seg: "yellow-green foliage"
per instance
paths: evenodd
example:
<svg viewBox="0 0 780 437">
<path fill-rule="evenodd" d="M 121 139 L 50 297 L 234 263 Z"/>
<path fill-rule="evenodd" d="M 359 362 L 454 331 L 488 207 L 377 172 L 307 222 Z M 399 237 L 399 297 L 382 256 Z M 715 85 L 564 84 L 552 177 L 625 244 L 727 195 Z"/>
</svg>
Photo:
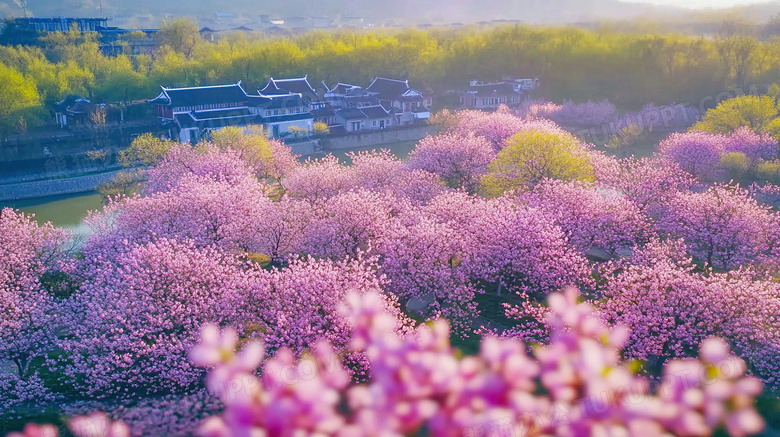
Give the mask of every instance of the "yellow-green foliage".
<svg viewBox="0 0 780 437">
<path fill-rule="evenodd" d="M 119 159 L 124 166 L 141 165 L 153 165 L 159 162 L 165 155 L 171 147 L 172 142 L 160 139 L 154 136 L 150 133 L 144 133 L 138 137 L 132 142 L 130 147 L 120 152 Z"/>
<path fill-rule="evenodd" d="M 313 124 L 313 130 L 316 135 L 326 135 L 330 133 L 329 128 L 327 124 L 321 122 L 317 122 Z"/>
<path fill-rule="evenodd" d="M 264 267 L 268 266 L 271 263 L 272 259 L 270 256 L 264 254 L 252 252 L 247 252 L 244 256 L 246 260 Z"/>
<path fill-rule="evenodd" d="M 238 152 L 238 156 L 242 159 L 246 161 L 251 165 L 256 167 L 265 162 L 269 162 L 272 158 L 272 150 L 266 134 L 261 126 L 239 127 L 229 126 L 210 132 L 210 138 L 212 143 L 221 149 L 232 149 Z"/>
<path fill-rule="evenodd" d="M 736 152 L 731 152 L 729 153 L 724 153 L 721 157 L 720 165 L 728 171 L 729 175 L 733 178 L 740 178 L 749 167 L 749 160 L 744 153 Z"/>
<path fill-rule="evenodd" d="M 296 139 L 300 136 L 304 135 L 309 132 L 306 128 L 301 127 L 292 125 L 288 128 L 288 132 L 294 136 Z"/>
<path fill-rule="evenodd" d="M 702 120 L 694 125 L 691 129 L 724 134 L 729 133 L 740 126 L 748 126 L 757 133 L 769 133 L 777 138 L 780 134 L 780 121 L 778 117 L 779 110 L 774 98 L 767 96 L 760 96 L 746 95 L 723 101 L 715 108 L 708 110 Z"/>
<path fill-rule="evenodd" d="M 774 160 L 772 161 L 760 162 L 757 167 L 756 173 L 758 178 L 769 182 L 775 184 L 780 184 L 780 160 Z"/>
<path fill-rule="evenodd" d="M 104 203 L 110 198 L 121 194 L 128 196 L 139 191 L 140 183 L 143 178 L 143 173 L 140 171 L 124 171 L 117 174 L 108 182 L 102 184 L 97 187 L 97 191 L 103 196 Z"/>
<path fill-rule="evenodd" d="M 582 145 L 573 137 L 567 134 L 531 129 L 519 133 L 507 140 L 507 145 L 499 153 L 495 161 L 489 165 L 489 173 L 483 177 L 481 188 L 486 195 L 492 197 L 499 196 L 508 191 L 533 187 L 545 178 L 564 180 L 575 180 L 590 181 L 594 180 L 594 168 Z"/>
<path fill-rule="evenodd" d="M 444 89 L 460 87 L 473 78 L 493 79 L 509 74 L 524 77 L 541 77 L 545 97 L 554 100 L 610 99 L 613 103 L 640 107 L 648 102 L 698 101 L 704 96 L 714 96 L 725 90 L 751 83 L 771 83 L 780 81 L 780 45 L 774 40 L 716 38 L 617 31 L 511 25 L 482 29 L 473 26 L 461 29 L 342 31 L 318 31 L 290 37 L 233 34 L 212 42 L 201 39 L 194 23 L 179 19 L 166 22 L 156 36 L 160 45 L 153 58 L 148 55 L 103 56 L 95 33 L 53 33 L 42 39 L 40 47 L 0 47 L 0 64 L 22 75 L 23 80 L 6 81 L 3 86 L 37 88 L 38 96 L 22 92 L 40 105 L 53 103 L 69 94 L 86 95 L 97 103 L 148 99 L 158 94 L 160 85 L 172 87 L 242 82 L 246 89 L 255 89 L 271 77 L 309 76 L 312 83 L 339 81 L 366 85 L 375 75 L 400 76 L 407 73 L 413 83 L 431 83 Z M 129 44 L 135 36 L 129 36 L 120 44 Z M 0 74 L 9 76 L 6 68 Z"/>
<path fill-rule="evenodd" d="M 14 68 L 6 66 L 0 63 L 0 124 L 6 127 L 18 122 L 23 115 L 37 107 L 39 103 L 39 94 L 34 80 L 25 76 L 20 72 Z"/>
</svg>

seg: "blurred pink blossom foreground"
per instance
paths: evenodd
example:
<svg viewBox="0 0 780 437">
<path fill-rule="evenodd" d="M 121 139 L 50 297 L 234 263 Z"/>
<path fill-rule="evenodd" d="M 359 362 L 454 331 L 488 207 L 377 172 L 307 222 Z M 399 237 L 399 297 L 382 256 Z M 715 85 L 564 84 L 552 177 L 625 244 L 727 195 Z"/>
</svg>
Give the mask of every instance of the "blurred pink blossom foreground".
<svg viewBox="0 0 780 437">
<path fill-rule="evenodd" d="M 206 381 L 210 391 L 221 398 L 226 407 L 222 416 L 212 416 L 203 423 L 199 432 L 202 437 L 255 436 L 395 436 L 427 434 L 433 436 L 486 436 L 503 435 L 536 436 L 705 436 L 723 426 L 731 436 L 743 436 L 759 432 L 765 424 L 753 407 L 753 398 L 761 393 L 762 382 L 745 374 L 745 362 L 731 354 L 725 341 L 712 337 L 701 344 L 699 360 L 669 361 L 660 385 L 651 392 L 649 381 L 638 377 L 620 359 L 620 350 L 629 337 L 626 329 L 610 329 L 595 317 L 591 305 L 577 303 L 578 293 L 574 289 L 549 295 L 550 345 L 537 347 L 531 358 L 524 343 L 513 339 L 485 338 L 478 356 L 461 357 L 450 347 L 448 322 L 441 320 L 422 326 L 405 338 L 394 334 L 394 318 L 385 312 L 385 305 L 379 293 L 350 294 L 342 310 L 353 325 L 352 350 L 364 352 L 371 364 L 371 382 L 363 385 L 349 385 L 350 378 L 331 345 L 323 340 L 297 362 L 290 350 L 282 349 L 264 363 L 260 377 L 255 374 L 263 360 L 264 347 L 258 342 L 249 342 L 236 352 L 239 337 L 233 329 L 204 328 L 200 343 L 189 352 L 194 365 L 213 367 Z M 128 437 L 127 426 L 98 413 L 71 420 L 71 429 L 77 437 Z M 22 433 L 10 434 L 14 437 L 54 437 L 57 431 L 51 426 L 28 425 Z"/>
</svg>

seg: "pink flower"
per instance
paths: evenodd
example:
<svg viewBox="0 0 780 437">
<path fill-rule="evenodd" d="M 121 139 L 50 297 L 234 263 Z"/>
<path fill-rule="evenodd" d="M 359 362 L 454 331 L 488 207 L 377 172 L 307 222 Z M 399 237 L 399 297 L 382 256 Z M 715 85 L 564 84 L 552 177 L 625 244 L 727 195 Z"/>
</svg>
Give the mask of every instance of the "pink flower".
<svg viewBox="0 0 780 437">
<path fill-rule="evenodd" d="M 113 422 L 103 413 L 94 413 L 88 416 L 76 417 L 70 420 L 69 426 L 71 430 L 76 437 L 129 437 L 130 433 L 129 428 L 122 421 Z"/>
<path fill-rule="evenodd" d="M 51 425 L 46 425 L 26 424 L 22 432 L 13 432 L 7 435 L 7 437 L 57 437 L 58 435 L 57 429 Z"/>
</svg>

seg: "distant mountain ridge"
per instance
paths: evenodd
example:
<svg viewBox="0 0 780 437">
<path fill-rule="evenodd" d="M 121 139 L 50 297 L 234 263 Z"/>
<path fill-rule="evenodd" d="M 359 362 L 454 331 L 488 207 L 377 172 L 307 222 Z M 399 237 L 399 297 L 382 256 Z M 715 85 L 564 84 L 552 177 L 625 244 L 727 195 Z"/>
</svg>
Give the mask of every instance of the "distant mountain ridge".
<svg viewBox="0 0 780 437">
<path fill-rule="evenodd" d="M 254 22 L 261 14 L 276 17 L 323 17 L 356 16 L 364 18 L 366 24 L 421 24 L 468 23 L 497 20 L 515 20 L 538 24 L 557 24 L 628 19 L 638 17 L 661 17 L 690 12 L 679 8 L 639 3 L 630 3 L 617 0 L 364 0 L 287 0 L 283 2 L 276 0 L 233 0 L 229 2 L 217 2 L 213 0 L 190 0 L 183 2 L 164 0 L 135 0 L 131 2 L 116 0 L 36 0 L 27 2 L 28 15 L 39 17 L 73 16 L 92 17 L 104 16 L 112 18 L 111 25 L 130 27 L 154 26 L 167 16 L 190 16 L 204 23 L 213 23 L 217 14 L 233 16 L 231 22 Z M 780 0 L 761 5 L 747 6 L 738 8 L 751 16 L 766 17 L 780 12 Z M 20 0 L 0 0 L 0 16 L 23 16 Z"/>
</svg>

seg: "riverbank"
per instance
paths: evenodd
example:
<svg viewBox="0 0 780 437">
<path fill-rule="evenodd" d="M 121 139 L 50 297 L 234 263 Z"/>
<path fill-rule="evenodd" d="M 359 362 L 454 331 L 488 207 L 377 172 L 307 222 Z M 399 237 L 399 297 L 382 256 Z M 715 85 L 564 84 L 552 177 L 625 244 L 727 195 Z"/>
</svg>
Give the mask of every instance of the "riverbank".
<svg viewBox="0 0 780 437">
<path fill-rule="evenodd" d="M 420 140 L 426 136 L 433 133 L 433 129 L 429 126 L 416 126 L 411 128 L 397 129 L 390 129 L 383 131 L 358 133 L 324 139 L 318 144 L 314 141 L 303 141 L 290 144 L 294 153 L 302 156 L 302 158 L 312 157 L 316 158 L 332 152 L 339 155 L 352 151 L 370 150 L 376 148 L 386 148 L 392 151 L 396 146 L 401 145 L 401 155 L 406 156 L 411 149 L 408 145 Z M 11 201 L 92 192 L 100 185 L 111 180 L 120 170 L 67 178 L 42 180 L 13 183 L 0 183 L 0 202 L 7 202 Z"/>
<path fill-rule="evenodd" d="M 0 202 L 47 197 L 90 192 L 95 191 L 96 187 L 110 180 L 122 170 L 116 170 L 108 172 L 69 178 L 35 181 L 0 185 Z"/>
</svg>

